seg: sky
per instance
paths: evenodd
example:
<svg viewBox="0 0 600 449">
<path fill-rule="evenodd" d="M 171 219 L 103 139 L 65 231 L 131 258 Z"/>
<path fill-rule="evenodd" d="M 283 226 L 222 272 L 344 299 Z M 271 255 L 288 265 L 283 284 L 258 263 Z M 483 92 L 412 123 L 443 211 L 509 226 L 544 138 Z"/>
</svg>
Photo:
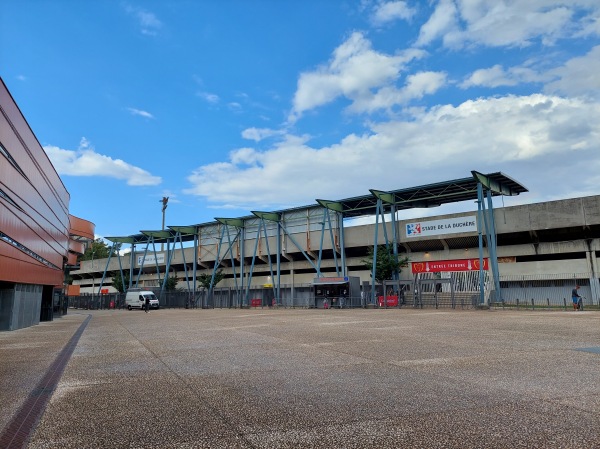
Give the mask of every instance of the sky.
<svg viewBox="0 0 600 449">
<path fill-rule="evenodd" d="M 0 74 L 70 194 L 70 213 L 95 223 L 97 236 L 125 236 L 162 228 L 162 197 L 169 197 L 164 224 L 178 226 L 213 222 L 216 217 L 246 217 L 253 211 L 272 211 L 315 204 L 315 199 L 337 200 L 370 194 L 369 189 L 390 191 L 471 176 L 472 169 L 485 173 L 501 172 L 523 184 L 530 191 L 516 197 L 495 198 L 496 207 L 600 194 L 600 2 L 596 0 L 441 0 L 437 1 L 333 0 L 102 0 L 3 0 L 0 10 Z M 428 210 L 416 209 L 399 213 L 399 220 L 476 209 L 472 201 Z"/>
</svg>

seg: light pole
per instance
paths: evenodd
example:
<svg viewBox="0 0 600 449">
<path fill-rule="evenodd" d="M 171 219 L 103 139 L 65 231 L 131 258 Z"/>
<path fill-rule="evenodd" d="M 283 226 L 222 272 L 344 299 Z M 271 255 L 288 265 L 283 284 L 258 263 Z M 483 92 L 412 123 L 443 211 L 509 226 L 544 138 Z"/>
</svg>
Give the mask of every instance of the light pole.
<svg viewBox="0 0 600 449">
<path fill-rule="evenodd" d="M 160 200 L 158 201 L 162 203 L 162 228 L 160 229 L 164 230 L 165 228 L 165 213 L 167 206 L 169 198 L 170 197 L 163 197 L 162 200 Z M 165 244 L 161 243 L 161 253 L 164 249 L 164 245 Z"/>
</svg>

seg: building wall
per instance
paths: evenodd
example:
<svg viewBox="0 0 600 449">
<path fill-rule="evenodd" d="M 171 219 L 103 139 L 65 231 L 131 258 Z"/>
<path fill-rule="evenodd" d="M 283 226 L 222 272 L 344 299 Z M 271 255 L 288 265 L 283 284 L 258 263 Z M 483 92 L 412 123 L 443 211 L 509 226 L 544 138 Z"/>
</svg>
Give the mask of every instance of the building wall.
<svg viewBox="0 0 600 449">
<path fill-rule="evenodd" d="M 24 284 L 18 284 L 13 288 L 0 290 L 0 330 L 15 330 L 34 325 L 40 323 L 40 312 L 42 301 L 42 287 L 38 285 Z"/>
<path fill-rule="evenodd" d="M 0 143 L 4 150 L 0 152 L 0 214 L 0 274 L 1 280 L 19 283 L 62 285 L 63 279 L 63 262 L 68 250 L 68 240 L 69 218 L 68 213 L 69 195 L 58 175 L 2 81 L 0 85 Z"/>
<path fill-rule="evenodd" d="M 42 147 L 1 79 L 0 80 L 0 289 L 1 293 L 0 310 L 0 330 L 11 330 L 36 324 L 41 320 L 52 319 L 52 314 L 42 310 L 43 296 L 47 296 L 46 302 L 51 302 L 53 288 L 63 289 L 66 263 L 76 261 L 76 254 L 84 251 L 84 241 L 93 238 L 94 224 L 69 215 L 69 194 Z"/>
</svg>

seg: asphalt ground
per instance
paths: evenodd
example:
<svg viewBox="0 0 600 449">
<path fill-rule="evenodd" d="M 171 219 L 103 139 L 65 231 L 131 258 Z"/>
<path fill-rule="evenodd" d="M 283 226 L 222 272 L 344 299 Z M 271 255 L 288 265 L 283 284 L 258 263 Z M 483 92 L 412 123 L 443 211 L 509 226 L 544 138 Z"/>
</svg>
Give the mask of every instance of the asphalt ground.
<svg viewBox="0 0 600 449">
<path fill-rule="evenodd" d="M 48 399 L 38 417 L 19 424 L 24 447 L 39 448 L 581 448 L 600 448 L 600 312 L 479 310 L 349 310 L 259 309 L 161 310 L 148 312 L 120 310 L 88 311 L 70 310 L 64 317 L 26 329 L 0 333 L 0 430 L 13 425 L 34 391 L 46 391 Z M 66 359 L 53 384 L 38 388 L 61 353 Z M 70 341 L 73 355 L 63 355 Z"/>
</svg>

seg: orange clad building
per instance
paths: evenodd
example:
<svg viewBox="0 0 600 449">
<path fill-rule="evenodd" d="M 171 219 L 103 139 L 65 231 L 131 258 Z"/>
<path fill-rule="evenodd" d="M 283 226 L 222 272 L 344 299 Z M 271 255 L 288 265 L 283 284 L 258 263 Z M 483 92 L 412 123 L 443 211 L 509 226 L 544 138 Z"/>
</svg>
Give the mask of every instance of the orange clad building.
<svg viewBox="0 0 600 449">
<path fill-rule="evenodd" d="M 2 80 L 0 80 L 0 330 L 12 330 L 34 325 L 41 321 L 52 320 L 56 313 L 63 313 L 67 310 L 61 305 L 66 267 L 76 264 L 77 254 L 83 253 L 86 243 L 94 238 L 94 224 L 69 214 L 69 194 L 56 171 Z"/>
</svg>

